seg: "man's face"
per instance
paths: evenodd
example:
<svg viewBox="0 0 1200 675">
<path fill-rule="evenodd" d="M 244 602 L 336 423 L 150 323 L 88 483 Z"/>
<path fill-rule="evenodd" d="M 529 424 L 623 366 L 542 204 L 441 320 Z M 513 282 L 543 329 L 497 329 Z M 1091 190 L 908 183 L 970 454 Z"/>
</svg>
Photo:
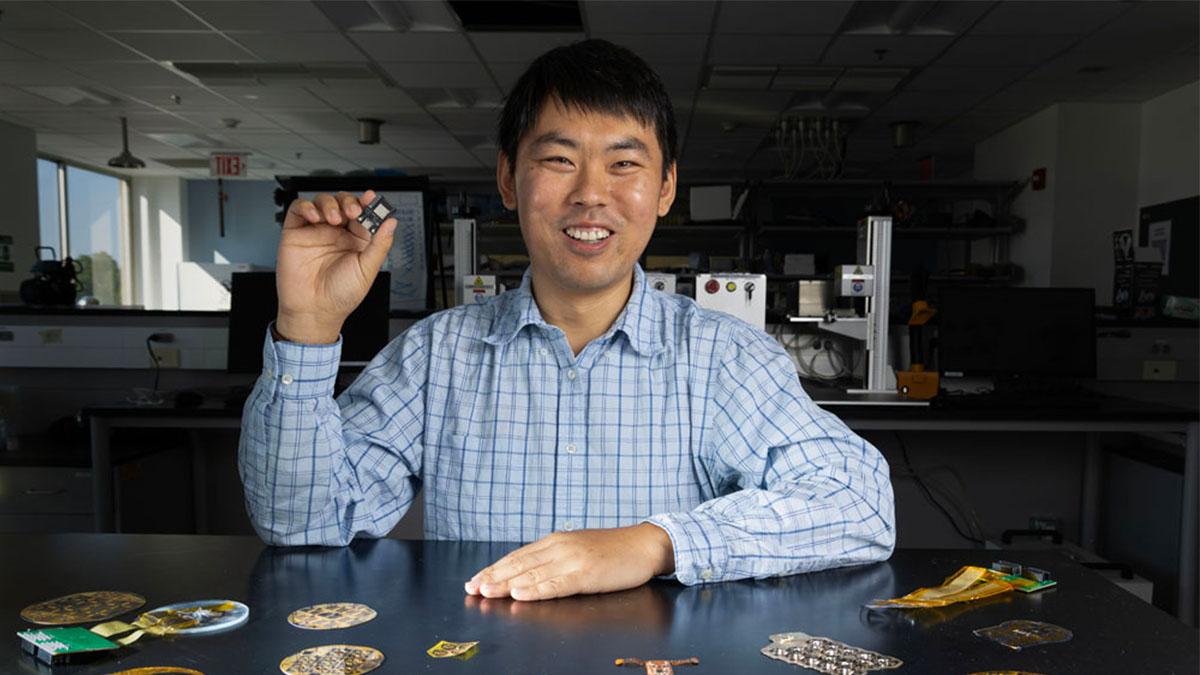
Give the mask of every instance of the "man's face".
<svg viewBox="0 0 1200 675">
<path fill-rule="evenodd" d="M 542 107 L 534 127 L 520 140 L 513 169 L 503 152 L 498 160 L 497 179 L 506 208 L 518 210 L 523 235 L 537 280 L 545 280 L 568 292 L 591 292 L 628 282 L 634 265 L 648 243 L 658 217 L 667 214 L 675 195 L 675 165 L 663 179 L 663 154 L 652 127 L 645 127 L 632 118 L 564 109 L 557 101 L 548 100 Z"/>
</svg>

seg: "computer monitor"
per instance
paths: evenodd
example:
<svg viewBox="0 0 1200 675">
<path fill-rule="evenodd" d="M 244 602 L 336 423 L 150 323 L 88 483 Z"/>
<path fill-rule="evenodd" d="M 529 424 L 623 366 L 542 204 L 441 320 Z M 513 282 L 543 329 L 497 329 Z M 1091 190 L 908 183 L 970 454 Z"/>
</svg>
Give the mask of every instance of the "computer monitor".
<svg viewBox="0 0 1200 675">
<path fill-rule="evenodd" d="M 1094 290 L 1075 288 L 974 288 L 957 286 L 941 288 L 937 310 L 939 370 L 946 376 L 1024 376 L 1054 378 L 1086 378 L 1096 376 L 1096 341 L 1094 325 Z"/>
<path fill-rule="evenodd" d="M 262 370 L 262 348 L 268 325 L 276 318 L 278 303 L 274 271 L 262 272 L 241 272 L 232 274 L 227 354 L 227 371 L 233 373 L 256 373 Z M 364 366 L 387 344 L 389 337 L 389 297 L 390 273 L 381 270 L 363 301 L 349 316 L 342 328 L 341 366 Z"/>
</svg>

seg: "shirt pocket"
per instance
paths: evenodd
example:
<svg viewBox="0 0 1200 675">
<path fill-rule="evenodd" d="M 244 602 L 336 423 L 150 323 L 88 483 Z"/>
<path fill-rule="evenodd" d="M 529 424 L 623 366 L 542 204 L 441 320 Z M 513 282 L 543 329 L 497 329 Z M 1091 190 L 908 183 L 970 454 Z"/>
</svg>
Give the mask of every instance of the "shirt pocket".
<svg viewBox="0 0 1200 675">
<path fill-rule="evenodd" d="M 486 505 L 477 503 L 481 489 L 480 482 L 484 443 L 482 438 L 466 434 L 445 432 L 436 441 L 425 479 L 427 511 L 426 516 L 426 528 L 432 539 L 477 539 L 486 534 L 478 531 L 478 512 L 486 509 Z"/>
</svg>

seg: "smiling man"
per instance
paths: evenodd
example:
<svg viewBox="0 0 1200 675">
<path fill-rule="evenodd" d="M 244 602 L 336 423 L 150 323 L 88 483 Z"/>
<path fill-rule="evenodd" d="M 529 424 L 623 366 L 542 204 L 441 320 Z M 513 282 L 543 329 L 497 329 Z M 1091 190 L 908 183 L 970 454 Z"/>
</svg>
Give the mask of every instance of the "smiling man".
<svg viewBox="0 0 1200 675">
<path fill-rule="evenodd" d="M 464 582 L 466 594 L 530 600 L 627 589 L 667 574 L 686 584 L 797 573 L 888 558 L 894 543 L 893 500 L 887 465 L 879 452 L 804 395 L 790 360 L 772 337 L 729 316 L 700 309 L 691 299 L 650 290 L 637 261 L 675 197 L 677 140 L 670 100 L 656 74 L 637 55 L 605 41 L 591 40 L 551 50 L 535 61 L 514 87 L 501 114 L 497 182 L 506 206 L 517 211 L 531 262 L 520 287 L 486 304 L 457 307 L 420 321 L 386 347 L 336 402 L 331 395 L 339 357 L 341 324 L 366 294 L 390 247 L 396 222 L 389 220 L 373 239 L 354 219 L 373 195 L 325 195 L 292 204 L 284 224 L 278 258 L 279 313 L 264 346 L 264 370 L 246 407 L 239 460 L 249 514 L 268 543 L 344 545 L 357 536 L 383 537 L 398 522 L 423 484 L 426 498 L 425 533 L 429 538 L 518 542 L 526 544 Z"/>
</svg>

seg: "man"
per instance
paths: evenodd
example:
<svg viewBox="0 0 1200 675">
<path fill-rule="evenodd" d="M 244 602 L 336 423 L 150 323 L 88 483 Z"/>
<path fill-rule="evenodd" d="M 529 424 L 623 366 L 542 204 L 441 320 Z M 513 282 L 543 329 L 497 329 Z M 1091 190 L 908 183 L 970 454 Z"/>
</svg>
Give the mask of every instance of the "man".
<svg viewBox="0 0 1200 675">
<path fill-rule="evenodd" d="M 530 542 L 464 582 L 467 594 L 530 600 L 633 588 L 656 576 L 672 575 L 684 584 L 779 575 L 886 559 L 894 544 L 893 504 L 887 464 L 878 452 L 803 394 L 791 361 L 773 338 L 729 316 L 699 309 L 690 299 L 649 290 L 638 262 L 659 217 L 668 213 L 676 191 L 676 139 L 673 111 L 661 81 L 637 55 L 605 41 L 591 40 L 551 50 L 534 62 L 512 90 L 500 119 L 497 182 L 506 207 L 517 210 L 531 262 L 520 287 L 486 304 L 456 307 L 420 321 L 384 349 L 335 403 L 331 396 L 344 320 L 365 295 L 384 259 L 397 223 L 390 219 L 373 238 L 354 220 L 373 194 L 325 196 L 293 202 L 285 219 L 278 255 L 279 313 L 264 347 L 264 372 L 246 406 L 239 463 L 249 512 L 262 538 L 270 543 L 344 545 L 357 536 L 385 536 L 425 486 L 425 534 L 429 538 Z"/>
</svg>

